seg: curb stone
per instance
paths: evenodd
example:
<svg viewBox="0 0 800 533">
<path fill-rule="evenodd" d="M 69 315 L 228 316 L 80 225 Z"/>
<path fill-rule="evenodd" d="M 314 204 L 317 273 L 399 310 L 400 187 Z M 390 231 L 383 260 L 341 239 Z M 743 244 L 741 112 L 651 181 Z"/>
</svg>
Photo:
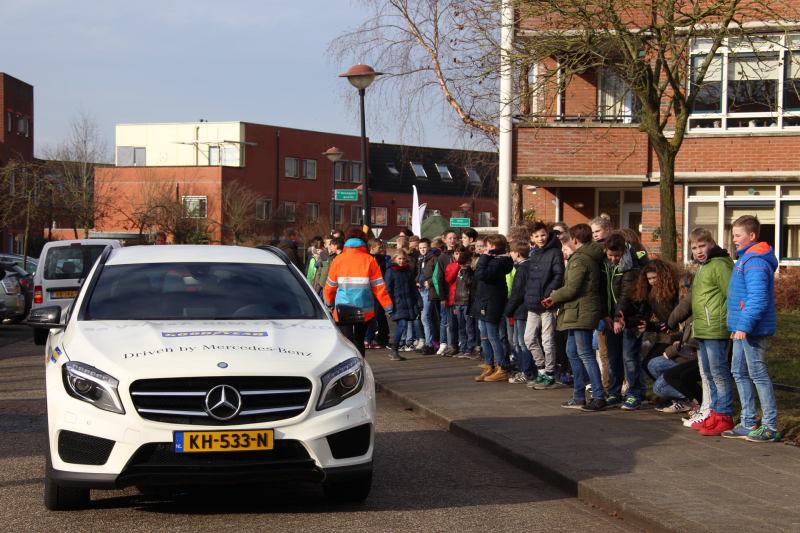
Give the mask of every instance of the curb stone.
<svg viewBox="0 0 800 533">
<path fill-rule="evenodd" d="M 454 434 L 484 449 L 519 468 L 547 482 L 570 495 L 577 498 L 650 533 L 708 533 L 712 531 L 699 524 L 647 503 L 627 491 L 609 485 L 595 477 L 590 477 L 571 467 L 542 454 L 511 439 L 481 426 L 473 421 L 450 412 L 431 402 L 423 402 L 413 395 L 394 384 L 383 383 L 376 373 L 376 391 L 415 411 Z"/>
</svg>

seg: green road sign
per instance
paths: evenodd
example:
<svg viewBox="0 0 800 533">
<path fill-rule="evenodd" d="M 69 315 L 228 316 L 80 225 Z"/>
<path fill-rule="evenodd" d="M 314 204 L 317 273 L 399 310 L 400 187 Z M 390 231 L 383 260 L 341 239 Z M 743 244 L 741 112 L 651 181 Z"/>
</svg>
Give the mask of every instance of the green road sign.
<svg viewBox="0 0 800 533">
<path fill-rule="evenodd" d="M 335 201 L 358 201 L 358 189 L 335 189 Z"/>
<path fill-rule="evenodd" d="M 470 219 L 468 218 L 450 218 L 450 226 L 453 227 L 469 227 L 470 225 Z"/>
</svg>

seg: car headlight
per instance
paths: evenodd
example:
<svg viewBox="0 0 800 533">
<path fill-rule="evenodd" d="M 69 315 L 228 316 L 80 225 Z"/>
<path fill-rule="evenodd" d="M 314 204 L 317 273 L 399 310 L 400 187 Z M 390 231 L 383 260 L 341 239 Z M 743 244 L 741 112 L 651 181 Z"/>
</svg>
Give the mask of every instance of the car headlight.
<svg viewBox="0 0 800 533">
<path fill-rule="evenodd" d="M 360 358 L 354 357 L 343 362 L 322 376 L 322 391 L 316 409 L 321 410 L 329 408 L 338 404 L 344 400 L 360 391 L 363 385 L 364 377 L 363 363 Z"/>
<path fill-rule="evenodd" d="M 72 361 L 65 363 L 62 367 L 62 374 L 65 388 L 67 393 L 74 398 L 90 403 L 99 409 L 121 414 L 125 414 L 118 392 L 119 381 L 113 377 L 91 366 Z"/>
</svg>

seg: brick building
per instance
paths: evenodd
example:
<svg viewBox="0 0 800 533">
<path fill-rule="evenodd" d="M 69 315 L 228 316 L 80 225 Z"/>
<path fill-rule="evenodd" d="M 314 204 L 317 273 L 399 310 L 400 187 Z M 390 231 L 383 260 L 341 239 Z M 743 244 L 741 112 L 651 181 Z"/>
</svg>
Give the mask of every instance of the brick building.
<svg viewBox="0 0 800 533">
<path fill-rule="evenodd" d="M 0 108 L 2 112 L 0 134 L 0 169 L 13 160 L 32 162 L 34 154 L 34 101 L 33 86 L 0 71 Z M 17 221 L 2 229 L 2 235 L 0 239 L 0 251 L 13 253 L 22 253 L 24 242 L 24 227 L 21 221 Z M 0 191 L 0 195 L 6 195 L 12 192 L 11 191 Z"/>
<path fill-rule="evenodd" d="M 359 199 L 334 203 L 336 226 L 341 227 L 357 224 L 360 202 L 361 174 L 360 137 L 240 122 L 202 123 L 118 125 L 116 129 L 116 167 L 97 170 L 96 181 L 114 192 L 117 214 L 103 222 L 94 235 L 136 241 L 140 232 L 128 215 L 142 202 L 142 196 L 152 183 L 174 183 L 176 198 L 180 197 L 187 211 L 223 223 L 215 227 L 210 240 L 216 242 L 227 239 L 220 201 L 221 192 L 225 184 L 236 181 L 257 192 L 261 197 L 252 208 L 260 219 L 269 219 L 276 211 L 288 222 L 319 219 L 330 221 L 332 189 L 358 189 Z M 370 143 L 368 150 L 373 227 L 383 229 L 382 237 L 393 237 L 408 221 L 408 212 L 412 205 L 412 184 L 416 183 L 422 203 L 446 216 L 470 212 L 477 222 L 480 216 L 488 221 L 496 215 L 496 202 L 488 191 L 495 187 L 496 165 L 484 163 L 487 154 L 449 150 L 427 149 Z M 334 165 L 322 153 L 335 146 L 345 153 Z M 159 228 L 147 228 L 146 234 Z M 416 167 L 423 175 L 415 174 Z"/>
<path fill-rule="evenodd" d="M 735 55 L 726 44 L 717 53 L 716 68 L 710 70 L 689 124 L 689 131 L 677 157 L 675 172 L 676 221 L 679 235 L 678 254 L 687 257 L 687 243 L 683 236 L 698 226 L 708 227 L 720 245 L 731 249 L 730 224 L 742 214 L 756 214 L 762 223 L 762 238 L 774 246 L 782 264 L 800 264 L 800 96 L 800 36 L 781 33 L 760 35 Z M 638 229 L 648 250 L 656 253 L 660 246 L 657 229 L 660 225 L 658 161 L 646 134 L 638 131 L 638 121 L 628 87 L 611 72 L 592 68 L 571 77 L 550 115 L 516 115 L 513 133 L 513 181 L 523 183 L 523 207 L 536 209 L 537 218 L 565 221 L 573 225 L 607 212 L 614 226 Z M 706 40 L 698 39 L 691 46 L 690 69 L 708 53 Z M 746 79 L 741 73 L 754 69 L 752 62 L 757 61 L 760 75 Z M 767 95 L 760 99 L 750 95 Z"/>
</svg>

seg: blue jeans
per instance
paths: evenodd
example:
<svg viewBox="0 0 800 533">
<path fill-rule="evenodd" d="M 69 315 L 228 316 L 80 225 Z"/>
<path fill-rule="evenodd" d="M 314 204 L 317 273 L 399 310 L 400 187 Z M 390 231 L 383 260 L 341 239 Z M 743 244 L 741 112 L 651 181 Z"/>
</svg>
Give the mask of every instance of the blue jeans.
<svg viewBox="0 0 800 533">
<path fill-rule="evenodd" d="M 531 377 L 535 372 L 532 354 L 528 348 L 525 341 L 525 332 L 527 324 L 527 320 L 516 320 L 513 329 L 514 334 L 513 337 L 520 372 L 524 373 L 527 377 Z M 545 369 L 539 369 L 543 371 Z"/>
<path fill-rule="evenodd" d="M 499 337 L 499 330 L 503 323 L 497 324 L 481 320 L 478 320 L 482 341 L 482 346 L 485 362 L 489 366 L 494 365 L 496 359 L 497 366 L 507 369 L 509 365 L 507 354 L 503 349 Z"/>
<path fill-rule="evenodd" d="M 727 357 L 726 340 L 714 339 L 698 339 L 700 359 L 703 371 L 708 378 L 709 385 L 712 389 L 712 399 L 711 408 L 715 413 L 731 417 L 733 413 L 733 385 L 730 367 Z"/>
<path fill-rule="evenodd" d="M 687 401 L 684 395 L 665 382 L 663 375 L 668 369 L 678 365 L 678 363 L 661 355 L 656 357 L 652 358 L 648 364 L 648 369 L 652 376 L 656 378 L 653 388 L 653 392 L 659 396 L 676 400 Z"/>
<path fill-rule="evenodd" d="M 574 389 L 573 398 L 580 403 L 585 402 L 585 392 L 586 378 L 588 377 L 592 387 L 592 399 L 604 399 L 605 394 L 602 382 L 602 376 L 592 346 L 593 331 L 588 329 L 568 330 L 567 352 L 573 372 Z"/>
<path fill-rule="evenodd" d="M 421 315 L 421 320 L 424 331 L 425 342 L 427 346 L 432 346 L 433 342 L 433 328 L 430 314 L 431 310 L 431 303 L 428 299 L 429 290 L 424 288 L 420 288 L 420 294 L 423 301 L 423 309 Z"/>
<path fill-rule="evenodd" d="M 468 306 L 460 305 L 455 307 L 457 313 L 459 337 L 462 352 L 471 352 L 474 350 L 476 342 L 474 319 L 467 313 Z"/>
<path fill-rule="evenodd" d="M 409 321 L 405 319 L 400 319 L 396 321 L 396 328 L 394 336 L 393 345 L 395 348 L 399 348 L 403 337 L 406 331 Z"/>
<path fill-rule="evenodd" d="M 773 387 L 766 367 L 766 358 L 767 336 L 753 336 L 748 334 L 744 340 L 733 340 L 732 374 L 737 386 L 742 407 L 741 414 L 741 421 L 744 426 L 751 427 L 755 425 L 757 411 L 754 392 L 757 390 L 763 414 L 761 425 L 773 431 L 777 431 L 777 407 Z"/>
<path fill-rule="evenodd" d="M 402 340 L 407 346 L 411 346 L 419 339 L 424 338 L 424 334 L 420 319 L 418 318 L 413 320 L 409 320 L 404 334 Z"/>
<path fill-rule="evenodd" d="M 607 348 L 609 373 L 609 396 L 620 396 L 622 386 L 626 373 L 629 386 L 627 394 L 641 400 L 646 400 L 646 379 L 644 371 L 641 366 L 641 344 L 638 330 L 626 328 L 621 333 L 616 334 L 611 330 L 604 330 Z"/>
<path fill-rule="evenodd" d="M 442 302 L 441 301 L 440 310 L 440 343 L 446 342 L 451 347 L 456 345 L 458 341 L 458 326 L 456 320 L 456 316 L 454 312 L 454 306 L 449 306 Z"/>
</svg>

